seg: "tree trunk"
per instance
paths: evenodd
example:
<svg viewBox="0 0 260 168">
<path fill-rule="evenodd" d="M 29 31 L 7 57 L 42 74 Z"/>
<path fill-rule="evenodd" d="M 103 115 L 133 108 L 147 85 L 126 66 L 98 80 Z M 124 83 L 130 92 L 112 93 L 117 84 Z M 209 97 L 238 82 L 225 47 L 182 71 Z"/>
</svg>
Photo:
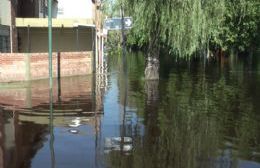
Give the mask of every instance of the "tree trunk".
<svg viewBox="0 0 260 168">
<path fill-rule="evenodd" d="M 159 91 L 158 89 L 159 85 L 159 81 L 157 80 L 147 80 L 145 83 L 145 87 L 146 99 L 146 103 L 148 106 L 152 106 L 152 109 L 155 109 L 158 104 L 159 95 Z"/>
<path fill-rule="evenodd" d="M 158 40 L 159 42 L 158 32 L 156 32 L 152 38 L 152 39 L 149 44 L 148 51 L 147 59 L 146 62 L 145 75 L 145 79 L 148 80 L 158 80 L 159 78 L 159 51 L 160 49 L 159 44 Z"/>
<path fill-rule="evenodd" d="M 147 126 L 146 135 L 148 137 L 149 137 L 145 143 L 150 146 L 153 145 L 158 142 L 158 137 L 160 137 L 160 130 L 158 126 L 159 124 L 158 118 L 159 112 L 158 114 L 159 104 L 159 91 L 158 86 L 159 88 L 159 80 L 146 80 L 145 83 L 145 91 L 146 95 L 145 100 L 145 107 L 144 111 L 145 119 L 145 125 Z"/>
<path fill-rule="evenodd" d="M 157 3 L 155 7 L 155 11 L 153 14 L 153 18 L 154 18 L 152 22 L 153 22 L 152 25 L 155 25 L 151 27 L 151 31 L 149 33 L 149 37 L 150 37 L 149 41 L 148 52 L 146 63 L 145 74 L 145 79 L 148 80 L 159 80 L 159 62 L 160 44 L 160 21 L 161 7 L 159 4 L 161 3 Z"/>
</svg>

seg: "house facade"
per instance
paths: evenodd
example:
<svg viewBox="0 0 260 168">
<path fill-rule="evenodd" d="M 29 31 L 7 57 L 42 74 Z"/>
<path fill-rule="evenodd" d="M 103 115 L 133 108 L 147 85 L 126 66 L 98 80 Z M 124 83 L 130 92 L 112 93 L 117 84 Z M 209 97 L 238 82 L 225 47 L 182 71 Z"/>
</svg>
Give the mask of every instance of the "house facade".
<svg viewBox="0 0 260 168">
<path fill-rule="evenodd" d="M 55 52 L 94 51 L 95 45 L 95 7 L 94 9 L 95 4 L 90 0 L 53 0 L 52 8 L 53 28 L 53 51 Z M 20 0 L 16 5 L 17 14 L 15 19 L 17 32 L 17 40 L 18 46 L 17 51 L 20 52 L 48 52 L 48 23 L 47 0 Z"/>
<path fill-rule="evenodd" d="M 10 42 L 10 35 L 11 17 L 11 10 L 10 5 L 12 3 L 8 0 L 0 0 L 0 34 L 0 52 L 10 52 L 10 47 L 11 49 Z"/>
<path fill-rule="evenodd" d="M 0 42 L 2 50 L 0 52 L 6 52 L 39 53 L 48 51 L 48 21 L 47 0 L 0 0 L 0 26 Z M 97 2 L 93 0 L 52 0 L 53 44 L 53 51 L 56 52 L 94 51 L 97 42 L 96 31 L 97 30 L 96 25 L 99 23 L 97 15 L 99 8 L 97 8 Z M 7 47 L 6 43 L 8 44 L 9 48 Z"/>
</svg>

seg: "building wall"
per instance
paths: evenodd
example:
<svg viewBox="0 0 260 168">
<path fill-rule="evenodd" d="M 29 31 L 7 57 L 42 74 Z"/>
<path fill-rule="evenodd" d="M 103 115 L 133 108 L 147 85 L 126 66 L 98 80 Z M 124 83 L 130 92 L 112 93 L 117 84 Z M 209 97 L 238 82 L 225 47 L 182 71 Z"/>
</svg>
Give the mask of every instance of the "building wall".
<svg viewBox="0 0 260 168">
<path fill-rule="evenodd" d="M 0 53 L 3 52 L 10 52 L 10 34 L 11 16 L 11 4 L 9 0 L 0 0 Z"/>
<path fill-rule="evenodd" d="M 22 54 L 15 53 L 11 54 L 0 54 L 0 83 L 3 82 L 26 81 L 29 80 L 34 80 L 48 78 L 49 74 L 48 53 L 40 53 Z M 65 52 L 60 54 L 59 60 L 60 62 L 60 69 L 61 77 L 70 76 L 81 75 L 92 74 L 92 59 L 93 55 L 92 52 Z M 57 66 L 58 58 L 57 54 L 53 54 L 53 77 L 57 77 Z"/>
<path fill-rule="evenodd" d="M 93 8 L 93 2 L 90 0 L 61 0 L 55 1 L 53 0 L 52 7 L 52 17 L 55 18 L 65 18 L 70 19 L 75 18 L 90 19 L 94 17 Z M 20 0 L 18 1 L 17 10 L 17 17 L 28 18 L 44 18 L 48 16 L 47 7 L 47 0 L 33 0 L 35 1 L 29 0 Z M 9 0 L 5 0 L 3 1 L 7 1 Z"/>
<path fill-rule="evenodd" d="M 9 26 L 11 25 L 11 5 L 10 0 L 0 0 L 0 24 Z"/>
<path fill-rule="evenodd" d="M 91 29 L 81 28 L 78 29 L 78 42 L 77 39 L 77 28 L 57 28 L 53 29 L 53 51 L 56 52 L 60 51 L 62 52 L 83 51 L 93 51 L 93 44 L 92 31 Z M 19 49 L 18 47 L 19 52 L 21 52 L 26 53 L 24 52 L 41 53 L 48 52 L 48 29 L 46 28 L 30 28 L 29 38 L 28 35 L 28 28 L 19 28 L 18 31 L 18 37 Z M 28 42 L 28 39 L 30 39 L 30 42 Z"/>
<path fill-rule="evenodd" d="M 0 54 L 1 52 L 3 53 L 10 52 L 10 28 L 11 27 L 7 26 L 0 25 Z"/>
<path fill-rule="evenodd" d="M 18 17 L 29 18 L 39 17 L 39 4 L 38 0 L 34 1 L 36 0 L 18 0 L 17 7 L 17 15 Z"/>
<path fill-rule="evenodd" d="M 93 4 L 91 0 L 72 0 L 74 1 L 68 0 L 59 0 L 57 6 L 57 13 L 56 17 L 59 18 L 82 18 L 89 19 L 94 17 L 93 8 Z"/>
</svg>

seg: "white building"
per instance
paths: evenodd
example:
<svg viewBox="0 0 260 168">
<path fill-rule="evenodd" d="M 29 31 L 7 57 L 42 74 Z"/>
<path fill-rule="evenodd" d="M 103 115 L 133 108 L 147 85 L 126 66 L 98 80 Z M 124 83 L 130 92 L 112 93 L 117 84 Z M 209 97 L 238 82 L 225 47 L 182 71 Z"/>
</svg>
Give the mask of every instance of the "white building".
<svg viewBox="0 0 260 168">
<path fill-rule="evenodd" d="M 56 18 L 75 18 L 86 19 L 90 19 L 94 18 L 95 15 L 93 7 L 93 2 L 90 0 L 75 0 L 71 1 L 65 0 L 59 0 L 59 2 L 54 4 L 53 17 Z"/>
</svg>

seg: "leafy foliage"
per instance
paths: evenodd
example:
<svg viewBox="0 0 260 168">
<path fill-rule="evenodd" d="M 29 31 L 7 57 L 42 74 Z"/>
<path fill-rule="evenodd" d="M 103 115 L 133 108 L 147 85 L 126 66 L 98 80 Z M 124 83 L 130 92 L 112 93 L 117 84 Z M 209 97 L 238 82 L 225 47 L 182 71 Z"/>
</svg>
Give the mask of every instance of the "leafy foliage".
<svg viewBox="0 0 260 168">
<path fill-rule="evenodd" d="M 213 42 L 217 44 L 224 50 L 234 49 L 240 51 L 244 51 L 252 45 L 256 39 L 257 35 L 259 34 L 260 16 L 260 2 L 256 0 L 234 0 L 232 1 L 226 1 L 226 6 L 225 19 L 220 30 L 219 36 L 216 36 L 216 37 Z"/>
<path fill-rule="evenodd" d="M 159 40 L 163 47 L 169 49 L 170 52 L 173 52 L 182 57 L 191 56 L 198 50 L 207 49 L 211 46 L 220 48 L 223 50 L 230 50 L 234 48 L 243 51 L 250 47 L 259 33 L 259 17 L 260 19 L 259 2 L 255 0 L 191 0 L 143 0 L 125 0 L 129 8 L 129 12 L 134 16 L 134 27 L 128 37 L 128 43 L 131 45 L 137 45 L 140 47 L 147 45 L 155 34 L 154 35 L 155 29 L 159 32 Z"/>
</svg>

